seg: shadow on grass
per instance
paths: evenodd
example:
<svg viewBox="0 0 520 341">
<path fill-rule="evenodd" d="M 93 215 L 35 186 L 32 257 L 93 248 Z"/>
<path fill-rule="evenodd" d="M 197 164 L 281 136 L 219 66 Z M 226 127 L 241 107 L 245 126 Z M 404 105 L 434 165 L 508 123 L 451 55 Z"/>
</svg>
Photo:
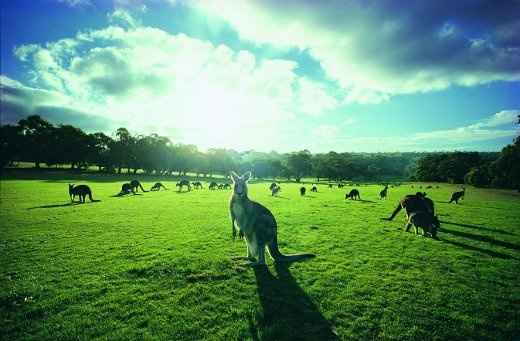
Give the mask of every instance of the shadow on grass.
<svg viewBox="0 0 520 341">
<path fill-rule="evenodd" d="M 481 253 L 486 254 L 493 257 L 504 259 L 517 259 L 510 255 L 493 251 L 465 244 L 450 240 L 444 239 L 440 241 L 460 247 L 467 250 L 474 251 Z"/>
<path fill-rule="evenodd" d="M 351 202 L 349 201 L 355 202 L 370 203 L 375 203 L 375 201 L 370 200 L 358 199 L 360 200 L 350 199 L 345 199 L 345 202 Z"/>
<path fill-rule="evenodd" d="M 79 205 L 96 203 L 102 201 L 100 200 L 94 200 L 96 201 L 87 202 L 83 203 L 77 202 L 70 203 L 72 202 L 62 204 L 58 204 L 46 205 L 38 206 L 27 208 L 27 210 L 37 209 L 56 208 L 62 207 L 73 206 Z"/>
<path fill-rule="evenodd" d="M 123 194 L 119 193 L 119 194 L 112 195 L 111 197 L 127 197 L 140 196 L 144 194 L 136 193 L 132 193 L 134 194 L 128 193 L 130 194 Z"/>
<path fill-rule="evenodd" d="M 257 334 L 252 335 L 253 340 L 298 340 L 302 339 L 315 340 L 335 340 L 339 339 L 333 331 L 332 325 L 325 319 L 316 306 L 295 280 L 289 270 L 290 264 L 284 263 L 274 263 L 278 278 L 274 277 L 269 271 L 267 266 L 254 268 L 259 298 L 263 309 L 263 316 L 259 318 L 258 326 L 254 326 L 250 320 L 250 331 Z M 258 336 L 258 330 L 263 332 Z"/>
<path fill-rule="evenodd" d="M 464 224 L 447 221 L 439 221 L 443 224 L 447 224 L 452 225 L 469 228 L 477 229 L 491 232 L 495 232 L 510 235 L 515 235 L 514 233 L 503 230 L 497 229 L 490 227 L 478 226 L 474 225 Z"/>
<path fill-rule="evenodd" d="M 278 195 L 279 196 L 273 196 L 274 198 L 278 198 L 286 200 L 290 200 L 290 198 Z"/>
<path fill-rule="evenodd" d="M 478 241 L 487 242 L 496 246 L 517 250 L 520 250 L 520 245 L 515 244 L 508 242 L 494 239 L 490 237 L 479 235 L 464 232 L 460 231 L 451 230 L 441 227 L 441 232 L 451 234 L 455 236 L 467 238 Z"/>
</svg>

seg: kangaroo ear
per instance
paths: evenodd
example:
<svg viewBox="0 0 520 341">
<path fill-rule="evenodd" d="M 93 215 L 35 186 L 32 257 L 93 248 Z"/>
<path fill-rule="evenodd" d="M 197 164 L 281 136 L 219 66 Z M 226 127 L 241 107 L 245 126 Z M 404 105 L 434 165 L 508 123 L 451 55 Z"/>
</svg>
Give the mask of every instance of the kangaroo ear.
<svg viewBox="0 0 520 341">
<path fill-rule="evenodd" d="M 236 173 L 233 171 L 230 172 L 230 177 L 233 182 L 237 182 L 240 178 L 240 176 Z"/>
<path fill-rule="evenodd" d="M 242 176 L 243 180 L 247 182 L 251 177 L 252 175 L 251 171 L 249 171 L 245 173 Z"/>
</svg>

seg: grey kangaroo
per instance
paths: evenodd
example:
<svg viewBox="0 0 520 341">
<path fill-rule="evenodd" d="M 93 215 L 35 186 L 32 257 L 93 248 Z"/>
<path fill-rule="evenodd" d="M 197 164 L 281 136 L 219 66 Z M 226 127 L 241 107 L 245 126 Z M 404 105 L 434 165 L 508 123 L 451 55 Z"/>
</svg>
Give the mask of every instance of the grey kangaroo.
<svg viewBox="0 0 520 341">
<path fill-rule="evenodd" d="M 74 200 L 76 195 L 78 195 L 81 203 L 85 203 L 86 196 L 88 195 L 90 201 L 95 202 L 100 200 L 94 200 L 92 196 L 92 192 L 89 186 L 86 185 L 82 185 L 74 186 L 74 184 L 69 184 L 69 195 L 72 203 Z"/>
<path fill-rule="evenodd" d="M 130 184 L 132 188 L 132 192 L 137 193 L 139 187 L 142 191 L 143 192 L 147 192 L 143 187 L 139 181 L 137 180 L 132 180 L 130 183 Z"/>
<path fill-rule="evenodd" d="M 385 199 L 387 198 L 388 186 L 389 185 L 385 185 L 384 189 L 380 191 L 380 199 Z"/>
<path fill-rule="evenodd" d="M 232 225 L 232 234 L 235 239 L 237 230 L 244 235 L 247 249 L 247 258 L 251 261 L 250 265 L 255 266 L 261 266 L 265 265 L 265 248 L 267 248 L 271 257 L 275 262 L 292 261 L 315 257 L 313 254 L 283 255 L 279 250 L 277 240 L 277 224 L 273 215 L 267 208 L 260 204 L 249 199 L 248 194 L 247 182 L 252 174 L 249 171 L 241 176 L 232 171 L 231 176 L 234 185 L 230 203 L 230 213 Z"/>
<path fill-rule="evenodd" d="M 150 191 L 159 191 L 162 187 L 164 190 L 168 190 L 167 189 L 162 183 L 158 182 L 156 183 L 151 187 Z"/>
<path fill-rule="evenodd" d="M 450 203 L 452 203 L 454 200 L 457 205 L 459 200 L 464 199 L 465 193 L 465 189 L 463 186 L 462 191 L 455 192 L 453 193 L 449 202 Z"/>
<path fill-rule="evenodd" d="M 418 192 L 415 194 L 406 195 L 404 198 L 402 198 L 389 218 L 382 218 L 383 220 L 387 220 L 391 221 L 400 211 L 400 210 L 404 208 L 406 212 L 406 218 L 408 219 L 411 213 L 422 211 L 429 212 L 432 216 L 435 215 L 434 202 L 430 199 L 425 196 L 428 195 L 424 192 Z"/>
<path fill-rule="evenodd" d="M 420 211 L 418 212 L 414 212 L 410 214 L 407 222 L 405 228 L 407 233 L 412 225 L 415 227 L 415 234 L 418 234 L 418 228 L 423 229 L 423 236 L 428 235 L 436 239 L 437 232 L 440 227 L 440 223 L 437 216 L 432 215 L 430 212 Z"/>
<path fill-rule="evenodd" d="M 346 193 L 345 199 L 350 199 L 357 200 L 357 199 L 361 200 L 359 191 L 356 189 L 352 189 L 347 195 Z"/>
</svg>

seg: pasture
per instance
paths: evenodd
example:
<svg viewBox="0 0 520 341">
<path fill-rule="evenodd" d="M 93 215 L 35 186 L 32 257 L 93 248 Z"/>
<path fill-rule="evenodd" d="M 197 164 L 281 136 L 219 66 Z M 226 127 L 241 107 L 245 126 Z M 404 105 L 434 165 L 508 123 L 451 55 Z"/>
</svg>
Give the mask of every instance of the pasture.
<svg viewBox="0 0 520 341">
<path fill-rule="evenodd" d="M 392 222 L 379 220 L 390 215 L 402 195 L 417 192 L 408 185 L 388 189 L 388 200 L 379 200 L 380 185 L 360 186 L 361 201 L 345 200 L 345 195 L 352 187 L 330 189 L 320 184 L 317 192 L 300 197 L 298 184 L 282 184 L 279 197 L 271 197 L 267 182 L 249 184 L 249 197 L 269 208 L 277 219 L 280 249 L 284 253 L 313 252 L 317 258 L 290 264 L 273 264 L 269 258 L 267 268 L 249 268 L 231 257 L 246 255 L 244 242 L 232 239 L 228 210 L 229 190 L 199 190 L 177 193 L 174 181 L 162 181 L 170 190 L 111 198 L 120 190 L 122 182 L 86 178 L 83 182 L 68 180 L 1 180 L 0 185 L 0 339 L 23 339 L 46 340 L 103 338 L 108 339 L 234 340 L 337 339 L 399 339 L 404 340 L 455 339 L 504 340 L 520 338 L 520 195 L 511 191 L 467 188 L 466 198 L 458 205 L 447 203 L 455 186 L 440 184 L 440 189 L 425 190 L 435 202 L 441 225 L 437 241 L 405 232 L 403 211 Z M 99 202 L 69 205 L 67 182 L 88 183 Z M 148 190 L 155 181 L 143 181 Z"/>
</svg>

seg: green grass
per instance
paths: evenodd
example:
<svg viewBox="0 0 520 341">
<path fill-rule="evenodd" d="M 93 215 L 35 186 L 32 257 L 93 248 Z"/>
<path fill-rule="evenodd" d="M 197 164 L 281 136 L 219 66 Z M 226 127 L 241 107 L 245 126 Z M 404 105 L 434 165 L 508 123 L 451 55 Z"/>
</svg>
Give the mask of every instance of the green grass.
<svg viewBox="0 0 520 341">
<path fill-rule="evenodd" d="M 164 182 L 172 190 L 118 198 L 110 197 L 119 191 L 121 183 L 85 177 L 99 202 L 68 206 L 67 180 L 2 180 L 0 210 L 0 339 L 162 339 L 179 340 L 212 339 L 228 340 L 241 339 L 385 339 L 474 339 L 507 340 L 520 339 L 520 197 L 514 192 L 468 188 L 465 201 L 458 205 L 446 203 L 455 187 L 442 184 L 440 189 L 430 189 L 428 194 L 435 202 L 442 224 L 438 241 L 403 232 L 403 212 L 392 222 L 379 220 L 390 214 L 400 197 L 415 190 L 407 186 L 389 189 L 389 201 L 380 201 L 377 196 L 381 186 L 361 186 L 362 201 L 344 201 L 344 195 L 351 187 L 342 190 L 319 186 L 319 192 L 300 198 L 297 184 L 282 184 L 281 196 L 275 199 L 268 194 L 268 183 L 250 184 L 250 197 L 268 207 L 278 220 L 280 247 L 283 253 L 314 252 L 317 258 L 288 266 L 269 263 L 268 269 L 251 269 L 230 257 L 246 255 L 243 241 L 232 241 L 228 209 L 229 191 L 195 191 L 180 194 L 174 191 L 174 182 Z"/>
</svg>

